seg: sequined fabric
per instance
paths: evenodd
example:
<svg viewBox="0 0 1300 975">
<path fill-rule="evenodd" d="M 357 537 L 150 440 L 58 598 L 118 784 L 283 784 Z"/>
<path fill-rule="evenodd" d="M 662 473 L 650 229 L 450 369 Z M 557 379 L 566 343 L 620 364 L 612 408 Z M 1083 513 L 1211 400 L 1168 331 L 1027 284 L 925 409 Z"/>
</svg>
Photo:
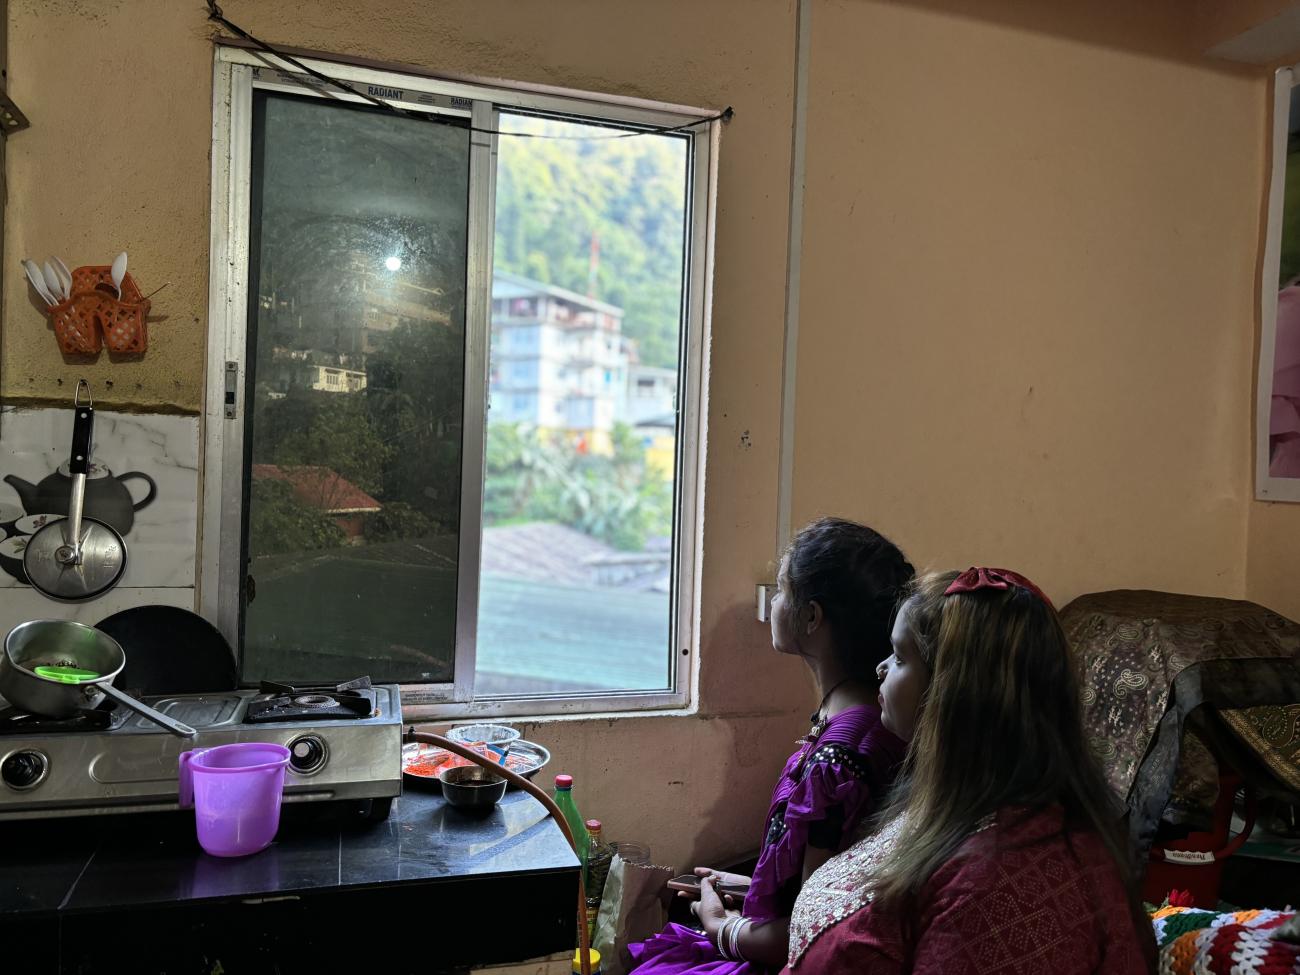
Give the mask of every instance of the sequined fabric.
<svg viewBox="0 0 1300 975">
<path fill-rule="evenodd" d="M 882 829 L 829 860 L 811 874 L 796 902 L 791 918 L 789 937 L 789 962 L 792 968 L 816 938 L 833 925 L 867 904 L 870 900 L 866 882 L 875 866 L 881 862 L 902 831 L 903 820 L 898 818 L 885 825 Z"/>
<path fill-rule="evenodd" d="M 1149 975 L 1144 942 L 1153 950 L 1149 925 L 1135 926 L 1120 873 L 1100 837 L 1086 830 L 1071 830 L 1059 805 L 1036 809 L 1008 807 L 999 811 L 994 826 L 975 831 L 922 885 L 901 913 L 864 899 L 860 893 L 883 851 L 854 848 L 859 870 L 846 870 L 841 863 L 814 873 L 801 894 L 792 919 L 794 950 L 783 975 L 975 975 L 982 973 L 1038 975 Z M 906 829 L 894 838 L 895 848 L 910 841 Z M 876 848 L 883 840 L 877 836 L 863 846 Z"/>
<path fill-rule="evenodd" d="M 810 875 L 792 913 L 790 928 L 789 965 L 795 967 L 805 951 L 821 934 L 868 904 L 871 900 L 868 883 L 874 871 L 905 832 L 905 818 L 899 817 L 886 824 L 879 830 L 828 861 Z M 982 832 L 994 825 L 996 817 L 991 815 L 982 820 L 972 834 Z"/>
</svg>

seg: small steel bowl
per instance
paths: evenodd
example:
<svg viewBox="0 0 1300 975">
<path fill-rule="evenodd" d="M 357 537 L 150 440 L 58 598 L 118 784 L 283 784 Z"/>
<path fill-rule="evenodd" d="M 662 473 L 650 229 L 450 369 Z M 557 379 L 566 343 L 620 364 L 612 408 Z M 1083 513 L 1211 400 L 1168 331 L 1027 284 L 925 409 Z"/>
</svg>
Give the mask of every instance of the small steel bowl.
<svg viewBox="0 0 1300 975">
<path fill-rule="evenodd" d="M 505 795 L 507 784 L 506 779 L 478 765 L 453 767 L 438 774 L 444 799 L 452 806 L 464 812 L 485 814 L 490 812 Z"/>
</svg>

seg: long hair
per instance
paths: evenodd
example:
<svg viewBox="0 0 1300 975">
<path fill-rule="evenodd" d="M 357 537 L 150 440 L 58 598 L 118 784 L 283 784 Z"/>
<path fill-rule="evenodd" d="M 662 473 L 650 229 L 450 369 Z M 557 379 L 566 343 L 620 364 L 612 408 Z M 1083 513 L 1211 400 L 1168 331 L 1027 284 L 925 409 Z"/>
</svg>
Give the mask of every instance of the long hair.
<svg viewBox="0 0 1300 975">
<path fill-rule="evenodd" d="M 890 653 L 890 632 L 894 610 L 900 596 L 915 574 L 912 566 L 893 542 L 869 527 L 840 518 L 823 518 L 804 527 L 791 542 L 782 561 L 782 580 L 795 608 L 801 610 L 816 601 L 832 631 L 834 650 L 846 674 L 871 685 L 878 683 L 874 668 Z"/>
<path fill-rule="evenodd" d="M 943 595 L 958 573 L 948 572 L 920 576 L 905 595 L 906 621 L 930 675 L 898 786 L 884 816 L 907 815 L 907 837 L 890 852 L 872 879 L 873 896 L 885 906 L 904 910 L 939 867 L 949 860 L 985 817 L 1008 805 L 1041 808 L 1055 803 L 1064 808 L 1066 832 L 1093 832 L 1102 839 L 1128 889 L 1132 917 L 1153 961 L 1155 953 L 1149 923 L 1136 896 L 1130 851 L 1120 828 L 1121 809 L 1087 747 L 1082 726 L 1079 688 L 1065 635 L 1053 607 L 1023 587 Z"/>
</svg>

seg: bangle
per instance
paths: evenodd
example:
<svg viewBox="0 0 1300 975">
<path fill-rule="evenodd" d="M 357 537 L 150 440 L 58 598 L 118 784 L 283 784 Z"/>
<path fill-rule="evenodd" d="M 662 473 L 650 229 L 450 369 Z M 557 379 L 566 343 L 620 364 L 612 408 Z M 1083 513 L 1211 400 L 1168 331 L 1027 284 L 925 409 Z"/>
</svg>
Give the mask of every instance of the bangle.
<svg viewBox="0 0 1300 975">
<path fill-rule="evenodd" d="M 732 961 L 744 961 L 745 959 L 740 949 L 739 942 L 740 936 L 743 930 L 748 924 L 748 920 L 740 915 L 731 930 L 730 935 L 729 948 Z"/>
<path fill-rule="evenodd" d="M 724 959 L 732 961 L 738 960 L 731 953 L 729 949 L 731 943 L 730 934 L 735 928 L 740 919 L 739 917 L 728 917 L 718 930 L 717 943 L 718 952 Z"/>
<path fill-rule="evenodd" d="M 730 918 L 724 918 L 724 920 L 718 928 L 715 937 L 715 946 L 719 955 L 725 959 L 727 957 L 725 949 L 726 940 L 725 936 L 727 927 L 730 922 Z"/>
</svg>

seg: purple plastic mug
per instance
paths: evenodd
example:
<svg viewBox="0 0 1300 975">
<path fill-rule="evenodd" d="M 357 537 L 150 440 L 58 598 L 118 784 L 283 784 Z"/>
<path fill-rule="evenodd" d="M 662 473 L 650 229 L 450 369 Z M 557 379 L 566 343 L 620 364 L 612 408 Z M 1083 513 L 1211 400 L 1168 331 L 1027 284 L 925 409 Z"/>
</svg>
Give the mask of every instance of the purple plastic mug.
<svg viewBox="0 0 1300 975">
<path fill-rule="evenodd" d="M 237 743 L 183 752 L 179 757 L 179 803 L 181 808 L 195 808 L 198 841 L 204 850 L 213 856 L 234 857 L 256 853 L 270 845 L 278 829 L 285 771 L 290 755 L 288 748 L 273 743 Z"/>
</svg>

